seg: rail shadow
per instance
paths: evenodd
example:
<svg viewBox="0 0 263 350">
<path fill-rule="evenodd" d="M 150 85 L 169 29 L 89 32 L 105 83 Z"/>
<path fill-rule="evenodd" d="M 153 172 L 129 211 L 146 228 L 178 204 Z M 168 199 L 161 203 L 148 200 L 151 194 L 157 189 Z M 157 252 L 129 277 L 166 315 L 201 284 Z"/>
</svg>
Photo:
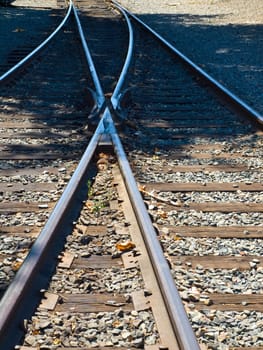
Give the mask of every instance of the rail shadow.
<svg viewBox="0 0 263 350">
<path fill-rule="evenodd" d="M 183 14 L 176 14 L 149 15 L 145 14 L 140 16 L 145 22 L 149 24 L 193 61 L 204 69 L 216 79 L 234 92 L 248 103 L 263 113 L 262 95 L 263 87 L 263 66 L 262 62 L 263 52 L 263 24 L 234 24 L 222 25 L 217 23 L 223 15 L 216 15 L 210 16 Z"/>
<path fill-rule="evenodd" d="M 263 25 L 259 24 L 242 25 L 237 24 L 221 25 L 216 23 L 222 16 L 203 16 L 184 14 L 143 14 L 138 16 L 175 46 L 179 50 L 231 91 L 260 113 L 263 113 L 262 96 L 263 65 L 260 57 L 263 57 L 263 39 L 262 35 Z M 210 119 L 203 109 L 202 101 L 191 106 L 194 108 L 190 111 L 191 103 L 185 103 L 185 113 L 183 110 L 180 96 L 174 94 L 174 107 L 172 107 L 173 89 L 169 83 L 165 86 L 165 82 L 174 73 L 167 64 L 167 70 L 160 54 L 159 60 L 160 72 L 152 82 L 156 87 L 161 86 L 167 90 L 162 101 L 161 94 L 157 87 L 155 95 L 150 83 L 147 87 L 147 71 L 151 69 L 151 57 L 144 69 L 138 66 L 134 73 L 138 75 L 137 82 L 144 79 L 145 85 L 136 84 L 136 77 L 129 92 L 130 97 L 125 100 L 126 114 L 133 117 L 140 112 L 145 113 L 149 116 L 152 112 L 153 117 L 162 119 L 162 114 L 157 112 L 147 98 L 150 89 L 151 99 L 166 107 L 167 103 L 165 96 L 169 95 L 168 110 L 171 130 L 176 128 L 176 124 L 182 125 L 184 119 L 196 120 L 197 133 L 186 132 L 182 137 L 183 141 L 174 142 L 168 135 L 163 140 L 163 150 L 184 150 L 195 143 L 196 136 L 204 134 L 210 135 L 214 142 L 221 142 L 232 139 L 236 149 L 257 146 L 258 142 L 257 130 L 262 129 L 258 126 L 245 128 L 239 127 L 242 122 L 233 112 L 229 112 L 227 117 L 211 109 Z M 144 136 L 140 137 L 140 131 L 136 122 L 131 126 L 131 119 L 128 123 L 131 131 L 136 135 L 125 140 L 127 147 L 130 151 L 137 147 L 146 148 L 148 153 L 154 154 L 159 143 L 154 141 L 158 136 L 158 126 L 149 126 L 149 139 L 145 140 Z M 138 110 L 133 114 L 131 110 L 143 101 L 147 107 Z M 152 60 L 158 61 L 158 55 L 152 54 Z M 174 85 L 180 84 L 180 79 L 174 78 Z M 189 152 L 186 158 L 191 158 L 191 152 Z M 166 119 L 166 130 L 169 126 Z M 182 127 L 181 134 L 185 133 Z M 231 126 L 232 116 L 234 121 Z M 144 122 L 143 128 L 147 128 Z M 177 112 L 179 107 L 181 113 Z M 212 107 L 208 104 L 208 108 Z"/>
<path fill-rule="evenodd" d="M 0 50 L 0 74 L 4 73 L 8 64 L 8 60 L 14 50 L 23 50 L 24 55 L 30 52 L 30 49 L 34 48 L 49 35 L 51 30 L 56 28 L 55 27 L 59 24 L 60 18 L 59 14 L 62 14 L 56 9 L 47 9 L 41 8 L 35 9 L 31 8 L 9 7 L 0 7 L 0 43 L 1 41 Z M 9 64 L 16 63 L 17 62 L 13 61 Z"/>
<path fill-rule="evenodd" d="M 216 16 L 195 16 L 187 14 L 145 14 L 140 17 L 151 25 L 191 59 L 235 93 L 257 109 L 263 110 L 261 95 L 263 80 L 263 69 L 261 59 L 263 38 L 258 34 L 262 33 L 263 25 L 209 25 L 207 21 L 216 22 Z M 0 33 L 6 33 L 0 39 L 3 44 L 0 49 L 0 64 L 7 61 L 9 53 L 33 40 L 29 34 L 32 27 L 38 26 L 41 33 L 45 32 L 43 28 L 50 28 L 48 22 L 57 21 L 52 10 L 32 10 L 9 8 L 0 8 Z M 79 101 L 72 105 L 70 97 L 71 93 L 69 88 L 63 100 L 50 102 L 58 110 L 65 108 L 69 118 L 79 118 L 75 111 L 88 113 L 85 109 L 87 101 L 87 95 L 81 77 L 79 77 Z M 13 114 L 22 109 L 27 113 L 36 112 L 38 107 L 43 105 L 41 94 L 33 96 L 25 96 L 18 94 L 15 98 L 10 112 Z M 68 45 L 61 60 L 75 60 L 74 50 Z M 93 27 L 98 23 L 109 26 L 112 24 L 111 20 L 100 17 L 93 17 Z M 102 52 L 95 56 L 102 66 L 106 58 L 104 53 Z M 42 85 L 46 85 L 45 89 L 52 95 L 52 84 L 43 81 Z M 139 76 L 135 80 L 135 88 L 137 95 L 142 95 L 142 91 L 136 81 Z M 163 68 L 162 79 L 171 73 Z M 165 141 L 165 147 L 173 147 L 173 142 Z M 174 113 L 171 109 L 171 129 L 176 118 L 172 121 Z M 30 98 L 34 100 L 34 107 L 26 102 Z M 190 134 L 187 143 L 192 143 L 192 135 Z M 69 85 L 66 80 L 63 85 L 66 90 Z M 183 148 L 184 146 L 177 143 L 176 148 Z M 5 100 L 0 103 L 5 109 Z M 103 72 L 102 80 L 108 73 Z M 155 83 L 157 86 L 159 81 L 157 76 Z M 44 117 L 42 123 L 48 121 Z M 59 112 L 55 117 L 60 117 Z M 140 77 L 144 77 L 143 71 Z M 165 100 L 159 102 L 165 104 Z M 158 57 L 155 58 L 158 63 Z M 26 20 L 30 17 L 30 21 Z"/>
<path fill-rule="evenodd" d="M 46 140 L 43 151 L 48 148 L 50 142 L 54 142 L 61 149 L 68 147 L 70 142 L 75 143 L 77 139 L 77 135 L 81 136 L 79 140 L 78 152 L 84 149 L 88 139 L 84 129 L 87 124 L 87 118 L 94 107 L 94 99 L 90 88 L 89 75 L 84 75 L 80 68 L 76 69 L 74 79 L 72 79 L 75 64 L 84 64 L 83 55 L 75 38 L 72 21 L 71 19 L 66 25 L 63 32 L 58 34 L 55 43 L 49 45 L 40 56 L 19 73 L 21 76 L 17 81 L 11 80 L 1 85 L 0 90 L 0 106 L 1 128 L 7 128 L 7 132 L 0 132 L 3 146 L 10 156 L 14 155 L 14 159 L 19 150 L 23 153 L 27 152 L 24 147 L 27 139 L 31 137 L 37 139 Z M 0 10 L 0 29 L 5 28 L 0 38 L 2 43 L 0 51 L 0 69 L 3 68 L 3 72 L 10 68 L 35 48 L 56 28 L 63 18 L 60 10 L 4 8 Z M 27 127 L 33 131 L 25 133 L 21 124 L 22 120 L 27 120 Z M 32 152 L 41 152 L 41 147 L 34 148 L 31 144 Z M 15 138 L 15 142 L 5 141 L 9 138 Z M 57 80 L 54 79 L 54 71 L 57 75 Z M 37 73 L 31 74 L 35 67 Z M 50 150 L 55 146 L 50 143 Z M 9 129 L 17 129 L 15 133 Z M 76 153 L 72 153 L 73 160 Z"/>
</svg>

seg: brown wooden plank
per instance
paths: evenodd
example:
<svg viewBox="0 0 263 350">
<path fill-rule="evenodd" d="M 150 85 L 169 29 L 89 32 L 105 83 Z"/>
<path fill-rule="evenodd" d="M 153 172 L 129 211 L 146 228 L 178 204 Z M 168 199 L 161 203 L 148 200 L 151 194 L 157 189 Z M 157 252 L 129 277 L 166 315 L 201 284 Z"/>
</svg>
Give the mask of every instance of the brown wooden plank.
<svg viewBox="0 0 263 350">
<path fill-rule="evenodd" d="M 198 137 L 209 138 L 213 137 L 214 138 L 222 136 L 223 137 L 228 137 L 232 139 L 232 141 L 234 136 L 239 136 L 240 138 L 240 133 L 237 128 L 236 131 L 230 130 L 227 127 L 227 130 L 209 130 L 208 129 L 201 126 L 192 126 L 192 127 L 189 125 L 190 128 L 195 129 L 200 129 L 198 130 L 194 130 L 191 132 L 187 133 L 184 131 L 181 132 L 181 135 L 179 132 L 171 136 L 171 138 L 176 138 L 180 137 L 181 138 L 185 138 L 187 137 L 192 140 L 193 137 Z M 253 135 L 261 136 L 263 135 L 263 131 L 262 130 L 258 130 L 253 133 Z M 218 129 L 218 127 L 214 128 Z M 180 128 L 181 127 L 177 128 L 180 129 Z"/>
<path fill-rule="evenodd" d="M 42 113 L 19 113 L 5 113 L 1 112 L 0 115 L 0 119 L 5 119 L 9 120 L 18 119 L 39 119 L 43 120 L 44 118 L 45 122 L 47 120 L 61 118 L 56 113 L 52 114 L 53 113 L 48 113 L 44 111 L 42 111 Z"/>
<path fill-rule="evenodd" d="M 60 295 L 62 299 L 62 303 L 84 303 L 88 304 L 101 303 L 106 303 L 109 301 L 114 301 L 114 303 L 122 303 L 126 304 L 127 303 L 124 295 L 117 295 L 96 293 L 72 294 L 64 293 L 66 294 L 60 294 Z"/>
<path fill-rule="evenodd" d="M 69 137 L 70 135 L 69 133 L 65 132 L 66 133 L 61 133 L 57 131 L 53 131 L 40 129 L 39 130 L 35 129 L 31 132 L 20 130 L 20 132 L 15 132 L 15 133 L 10 129 L 6 129 L 4 133 L 0 131 L 0 137 L 3 139 L 19 139 L 19 140 L 27 138 L 30 136 L 30 138 L 43 138 L 44 135 L 44 137 L 53 138 L 55 137 L 64 139 Z"/>
<path fill-rule="evenodd" d="M 120 308 L 124 310 L 130 311 L 134 309 L 134 308 L 131 302 L 127 302 L 124 296 L 120 296 L 100 294 L 91 294 L 85 293 L 87 294 L 64 294 L 60 295 L 62 298 L 62 302 L 56 305 L 54 312 L 76 312 L 80 313 L 93 312 L 111 312 L 116 310 Z"/>
<path fill-rule="evenodd" d="M 30 122 L 34 123 L 35 121 L 47 123 L 51 123 L 64 121 L 64 120 L 73 122 L 72 121 L 72 117 L 71 119 L 70 116 L 64 115 L 51 114 L 47 113 L 39 114 L 24 114 L 26 113 L 20 114 L 8 114 L 0 113 L 0 119 L 2 119 L 1 123 L 8 122 L 13 122 L 17 121 L 20 123 L 26 122 L 30 123 Z M 77 116 L 77 120 L 84 119 L 85 115 L 80 114 Z"/>
<path fill-rule="evenodd" d="M 207 295 L 214 305 L 227 304 L 241 304 L 245 302 L 245 303 L 254 305 L 257 304 L 262 304 L 263 306 L 263 294 L 232 294 L 228 293 L 224 294 L 218 293 L 211 293 L 207 294 Z"/>
<path fill-rule="evenodd" d="M 260 203 L 247 203 L 239 202 L 232 203 L 212 202 L 208 202 L 204 203 L 190 203 L 178 205 L 168 205 L 164 204 L 163 206 L 165 211 L 172 211 L 170 210 L 182 211 L 193 210 L 205 212 L 214 212 L 231 213 L 235 212 L 239 213 L 246 212 L 263 212 L 263 205 Z"/>
<path fill-rule="evenodd" d="M 5 152 L 34 152 L 39 151 L 37 152 L 43 151 L 50 152 L 57 151 L 60 149 L 70 151 L 74 150 L 74 145 L 76 145 L 75 141 L 70 143 L 71 144 L 61 143 L 55 143 L 39 144 L 29 145 L 12 143 L 8 144 L 1 144 L 0 142 L 0 149 L 2 149 L 4 153 Z M 84 147 L 84 143 L 81 139 L 77 141 L 77 148 Z"/>
<path fill-rule="evenodd" d="M 0 155 L 0 160 L 54 160 L 59 158 L 64 159 L 73 159 L 80 154 L 80 151 L 76 152 L 70 154 L 61 152 L 44 153 L 40 152 L 28 153 L 23 153 L 17 154 L 19 153 L 1 152 Z"/>
<path fill-rule="evenodd" d="M 98 255 L 93 255 L 87 258 L 80 258 L 74 259 L 72 266 L 72 268 L 81 269 L 86 269 L 91 268 L 95 269 L 110 268 L 114 266 L 117 266 L 122 267 L 123 265 L 121 258 L 112 258 L 111 255 L 102 255 L 104 256 Z"/>
<path fill-rule="evenodd" d="M 201 266 L 205 269 L 213 268 L 216 269 L 234 269 L 234 268 L 242 270 L 246 270 L 251 268 L 250 263 L 253 263 L 253 260 L 260 261 L 255 265 L 263 267 L 263 257 L 257 256 L 226 256 L 221 255 L 221 256 L 208 255 L 204 256 L 189 256 L 183 255 L 185 256 L 169 256 L 169 260 L 170 260 L 172 264 L 177 262 L 181 262 L 182 264 L 186 265 L 187 268 L 196 268 L 197 266 Z M 191 265 L 189 267 L 189 262 Z"/>
<path fill-rule="evenodd" d="M 116 310 L 116 307 L 115 307 L 108 305 L 96 303 L 92 304 L 78 303 L 64 303 L 66 304 L 61 304 L 56 307 L 55 310 L 56 312 L 85 313 L 107 312 L 112 312 Z M 121 308 L 126 311 L 132 311 L 133 309 L 131 306 L 127 305 L 123 305 Z"/>
<path fill-rule="evenodd" d="M 202 150 L 209 151 L 213 151 L 220 152 L 226 150 L 226 146 L 225 146 L 222 144 L 217 144 L 213 142 L 212 143 L 198 144 L 194 144 L 187 142 L 183 144 L 179 142 L 178 141 L 178 145 L 175 145 L 174 149 L 178 149 L 186 151 L 198 151 Z M 240 151 L 240 147 L 238 150 Z M 245 148 L 241 149 L 244 150 L 244 149 Z"/>
<path fill-rule="evenodd" d="M 236 172 L 247 171 L 249 170 L 250 172 L 255 171 L 259 171 L 259 169 L 255 169 L 255 170 L 249 168 L 248 166 L 238 165 L 233 166 L 229 165 L 217 164 L 219 165 L 185 165 L 167 166 L 163 166 L 157 167 L 159 168 L 155 170 L 151 168 L 151 172 L 155 172 L 160 173 L 161 170 L 163 173 L 170 172 L 189 172 L 193 173 L 206 171 L 207 172 Z M 143 172 L 147 172 L 148 168 L 146 166 L 140 167 L 142 166 L 138 166 L 139 170 Z M 133 163 L 133 168 L 136 169 L 138 165 L 134 164 Z"/>
<path fill-rule="evenodd" d="M 80 119 L 74 120 L 76 119 L 69 119 L 63 118 L 63 123 L 61 123 L 61 119 L 57 122 L 44 118 L 43 123 L 39 122 L 42 119 L 37 119 L 38 122 L 31 122 L 26 120 L 9 122 L 11 121 L 0 121 L 0 128 L 17 129 L 47 129 L 51 127 L 56 128 L 63 128 L 71 126 L 76 126 L 81 124 L 77 121 Z"/>
<path fill-rule="evenodd" d="M 202 226 L 198 227 L 192 226 L 164 226 L 158 225 L 158 228 L 161 235 L 164 230 L 169 230 L 169 235 L 174 235 L 184 237 L 207 238 L 213 238 L 217 237 L 224 238 L 263 238 L 263 226 L 224 226 L 220 227 Z"/>
<path fill-rule="evenodd" d="M 205 131 L 201 128 L 195 127 L 189 132 L 182 130 L 181 129 L 179 133 L 179 127 L 177 132 L 170 136 L 171 139 L 176 140 L 180 139 L 181 140 L 189 140 L 191 141 L 191 143 L 194 138 L 201 138 L 207 140 L 209 141 L 207 142 L 211 142 L 211 138 L 215 139 L 216 138 L 220 137 L 221 138 L 231 138 L 232 141 L 234 139 L 232 138 L 236 136 L 240 137 L 240 133 L 227 130 L 216 130 L 217 128 L 214 131 L 210 130 L 210 132 L 206 131 Z M 261 136 L 263 135 L 263 131 L 259 130 L 252 134 L 255 135 Z"/>
<path fill-rule="evenodd" d="M 39 234 L 41 229 L 40 227 L 30 226 L 12 226 L 8 227 L 2 226 L 0 228 L 0 235 L 4 234 L 7 235 L 16 236 L 31 237 L 35 237 Z"/>
<path fill-rule="evenodd" d="M 6 177 L 19 176 L 29 175 L 36 176 L 44 173 L 53 174 L 57 174 L 59 173 L 59 169 L 58 168 L 50 167 L 43 167 L 41 168 L 19 168 L 1 169 L 0 172 L 0 176 L 8 176 Z"/>
<path fill-rule="evenodd" d="M 197 149 L 196 149 L 189 147 L 189 149 L 188 149 L 184 147 L 184 149 L 180 150 L 173 151 L 172 155 L 173 159 L 209 159 L 213 160 L 228 159 L 249 158 L 254 158 L 258 157 L 252 154 L 243 154 L 239 152 L 234 153 L 226 152 L 223 151 L 219 153 L 205 152 L 201 152 Z"/>
<path fill-rule="evenodd" d="M 234 311 L 240 311 L 249 310 L 263 312 L 263 294 L 226 294 L 212 293 L 207 295 L 209 302 L 205 304 L 202 300 L 195 302 L 195 306 L 197 310 L 208 309 L 213 309 L 225 311 L 229 310 Z"/>
<path fill-rule="evenodd" d="M 205 120 L 201 119 L 180 119 L 174 118 L 174 119 L 167 121 L 156 121 L 140 120 L 140 124 L 146 126 L 148 127 L 146 128 L 156 128 L 167 129 L 174 128 L 172 129 L 183 128 L 195 128 L 200 127 L 202 122 Z M 230 126 L 234 126 L 233 121 L 229 121 L 228 124 L 224 119 L 224 121 L 217 119 L 209 119 L 207 118 L 205 125 L 206 128 L 216 128 L 221 127 L 225 128 Z"/>
<path fill-rule="evenodd" d="M 16 212 L 21 212 L 25 213 L 26 212 L 34 212 L 46 210 L 50 210 L 55 207 L 55 203 L 53 202 L 47 202 L 49 203 L 43 202 L 44 203 L 39 202 L 35 203 L 36 202 L 31 203 L 23 202 L 1 202 L 0 205 L 0 213 L 9 214 L 18 213 Z"/>
<path fill-rule="evenodd" d="M 0 192 L 24 192 L 28 191 L 33 192 L 31 191 L 42 192 L 48 192 L 56 189 L 57 184 L 55 182 L 49 183 L 40 183 L 40 182 L 24 184 L 17 182 L 18 183 L 12 182 L 1 182 L 0 185 Z"/>
<path fill-rule="evenodd" d="M 154 190 L 158 192 L 190 192 L 194 191 L 201 192 L 212 192 L 216 191 L 229 192 L 234 192 L 238 190 L 245 191 L 263 191 L 263 184 L 259 183 L 246 184 L 244 183 L 203 183 L 205 184 L 199 183 L 150 183 L 146 184 L 144 183 L 140 183 L 139 187 L 146 191 L 150 192 L 150 191 Z"/>
<path fill-rule="evenodd" d="M 48 117 L 55 118 L 56 116 L 56 114 L 55 113 L 52 117 L 52 114 L 44 115 L 46 114 L 36 114 L 20 113 L 22 114 L 14 113 L 2 113 L 1 111 L 0 116 L 0 118 L 3 119 L 11 120 L 14 119 L 32 119 L 36 118 L 39 119 L 39 118 L 43 119 L 47 119 Z"/>
<path fill-rule="evenodd" d="M 43 123 L 31 123 L 27 121 L 17 122 L 18 121 L 12 122 L 8 121 L 8 122 L 3 121 L 1 122 L 0 123 L 0 128 L 7 129 L 5 128 L 14 129 L 46 129 L 47 127 L 47 125 Z"/>
</svg>

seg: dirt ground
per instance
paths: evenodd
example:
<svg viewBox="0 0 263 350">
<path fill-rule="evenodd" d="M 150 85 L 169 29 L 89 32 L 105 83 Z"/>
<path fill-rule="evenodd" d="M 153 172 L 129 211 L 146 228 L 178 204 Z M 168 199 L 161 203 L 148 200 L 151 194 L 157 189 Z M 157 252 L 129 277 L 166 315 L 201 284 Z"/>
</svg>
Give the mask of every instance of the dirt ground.
<svg viewBox="0 0 263 350">
<path fill-rule="evenodd" d="M 143 14 L 185 14 L 195 16 L 192 20 L 195 23 L 206 20 L 212 24 L 216 24 L 220 23 L 226 25 L 231 23 L 234 24 L 262 24 L 263 20 L 263 2 L 259 0 L 249 0 L 251 1 L 243 0 L 180 0 L 182 1 L 170 0 L 163 1 L 157 0 L 120 0 L 119 2 L 133 11 L 137 13 Z"/>
<path fill-rule="evenodd" d="M 44 0 L 46 1 L 40 0 L 16 0 L 12 2 L 12 6 L 20 7 L 18 6 L 24 7 L 26 6 L 34 8 L 34 7 L 43 8 L 56 8 L 57 6 L 57 0 Z"/>
</svg>

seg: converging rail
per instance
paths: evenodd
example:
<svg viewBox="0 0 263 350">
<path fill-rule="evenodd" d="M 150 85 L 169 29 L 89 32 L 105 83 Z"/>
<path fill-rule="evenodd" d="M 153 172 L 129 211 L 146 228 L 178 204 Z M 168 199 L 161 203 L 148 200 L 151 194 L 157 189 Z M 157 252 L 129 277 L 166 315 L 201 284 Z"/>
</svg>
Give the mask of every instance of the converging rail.
<svg viewBox="0 0 263 350">
<path fill-rule="evenodd" d="M 71 157 L 78 154 L 79 160 L 71 169 L 73 175 L 69 177 L 62 194 L 58 200 L 28 253 L 2 298 L 0 304 L 0 344 L 10 350 L 25 337 L 21 350 L 34 349 L 38 346 L 34 337 L 40 337 L 53 324 L 60 325 L 62 312 L 67 312 L 71 330 L 68 335 L 47 340 L 47 346 L 63 349 L 81 348 L 75 339 L 77 314 L 83 312 L 83 318 L 94 325 L 80 339 L 82 349 L 86 341 L 92 348 L 97 326 L 89 318 L 89 314 L 111 310 L 122 317 L 123 312 L 134 310 L 129 322 L 140 325 L 140 312 L 151 309 L 156 325 L 158 336 L 150 334 L 148 343 L 142 339 L 134 341 L 129 348 L 162 349 L 210 349 L 209 342 L 195 322 L 194 303 L 205 299 L 204 309 L 213 305 L 213 296 L 203 295 L 200 281 L 188 286 L 183 280 L 185 260 L 188 269 L 197 264 L 183 255 L 177 256 L 177 245 L 189 244 L 187 237 L 200 239 L 197 229 L 210 231 L 216 224 L 204 226 L 206 212 L 220 212 L 221 225 L 228 233 L 222 212 L 254 212 L 260 217 L 262 210 L 251 201 L 245 206 L 212 203 L 214 199 L 202 199 L 202 192 L 221 194 L 226 201 L 225 192 L 234 192 L 233 201 L 238 201 L 239 192 L 262 192 L 256 158 L 261 137 L 262 116 L 208 75 L 158 34 L 115 1 L 111 2 L 117 17 L 116 26 L 127 40 L 125 54 L 116 54 L 116 65 L 110 73 L 105 71 L 104 57 L 107 68 L 111 65 L 112 57 L 107 59 L 99 35 L 106 35 L 96 21 L 96 10 L 92 21 L 93 12 L 97 5 L 97 15 L 107 28 L 107 1 L 70 1 L 65 17 L 57 29 L 28 56 L 0 77 L 1 85 L 13 84 L 18 72 L 22 72 L 47 45 L 55 46 L 54 36 L 77 35 L 81 43 L 80 57 L 83 67 L 77 74 L 85 97 L 79 108 L 80 114 L 76 115 L 76 107 L 67 107 L 64 113 L 70 116 L 63 121 L 59 103 L 51 103 L 52 108 L 56 108 L 54 130 L 55 135 L 60 124 L 71 122 L 76 117 L 79 127 L 73 132 L 78 135 L 81 148 L 71 155 L 71 140 L 59 159 Z M 116 292 L 111 294 L 96 286 L 89 284 L 84 288 L 86 278 L 91 281 L 103 271 L 106 276 L 110 267 L 117 270 L 124 264 L 145 282 L 140 282 L 135 293 L 127 292 L 124 299 Z M 65 292 L 61 281 L 61 293 L 52 284 L 57 279 L 67 282 L 79 283 L 79 292 Z M 133 335 L 117 319 L 112 327 L 127 342 Z M 235 131 L 244 159 L 239 165 L 240 153 L 236 154 L 230 139 Z M 209 182 L 219 170 L 228 175 L 223 183 Z M 118 253 L 111 254 L 107 247 L 107 234 L 110 241 L 117 240 Z M 94 253 L 102 246 L 99 254 L 82 251 L 82 247 L 70 249 L 70 241 L 75 245 L 81 243 L 89 251 L 94 244 Z M 177 67 L 169 74 L 159 68 L 157 57 L 168 67 Z M 93 193 L 91 182 L 102 181 L 108 183 Z M 246 172 L 247 179 L 238 183 L 235 179 L 237 172 Z M 114 345 L 114 335 L 104 341 L 100 348 Z M 33 102 L 32 111 L 28 108 L 27 116 L 32 119 L 32 112 L 37 113 L 37 103 Z M 243 227 L 249 222 L 248 234 L 255 232 L 249 219 L 245 217 Z M 255 154 L 250 155 L 251 137 L 254 133 Z M 50 153 L 38 155 L 38 159 L 55 159 Z M 29 156 L 17 155 L 18 159 L 35 159 L 34 152 Z M 255 128 L 243 119 L 244 115 L 254 120 Z M 217 230 L 210 238 L 223 238 L 223 234 Z M 109 205 L 108 216 L 103 214 L 105 202 Z M 255 268 L 259 262 L 256 255 L 251 258 Z M 69 72 L 67 81 L 70 87 L 73 76 Z M 197 175 L 196 179 L 184 177 L 189 173 Z M 105 192 L 106 199 L 100 200 L 100 192 Z M 10 116 L 13 109 L 6 98 Z M 185 64 L 192 73 L 182 71 Z M 256 237 L 262 236 L 258 224 Z M 122 237 L 130 237 L 124 244 Z M 14 146 L 20 152 L 24 147 Z M 203 260 L 198 268 L 203 269 Z M 94 57 L 102 58 L 98 63 Z M 245 163 L 250 156 L 249 166 Z M 48 288 L 52 273 L 53 280 Z M 10 160 L 4 154 L 2 159 Z M 114 28 L 114 15 L 111 21 Z M 140 284 L 144 291 L 138 290 Z"/>
<path fill-rule="evenodd" d="M 39 264 L 46 258 L 50 243 L 54 238 L 68 213 L 71 208 L 72 203 L 85 174 L 88 166 L 101 137 L 108 135 L 110 136 L 123 172 L 130 196 L 136 210 L 136 215 L 138 216 L 139 224 L 144 231 L 148 242 L 148 249 L 151 253 L 156 272 L 163 287 L 161 288 L 166 300 L 170 316 L 172 319 L 173 326 L 178 333 L 182 349 L 199 348 L 196 341 L 179 296 L 177 292 L 167 264 L 164 258 L 160 247 L 154 233 L 154 228 L 150 229 L 150 219 L 146 222 L 148 216 L 130 169 L 123 149 L 115 128 L 110 111 L 107 107 L 101 120 L 78 167 L 70 181 L 56 207 L 17 274 L 12 284 L 2 299 L 0 307 L 1 316 L 1 343 L 5 343 L 4 339 L 9 339 L 8 331 L 10 320 L 14 320 L 19 303 L 28 295 L 28 287 L 30 282 L 39 271 Z M 79 18 L 74 6 L 71 1 L 69 9 L 65 19 L 54 33 L 42 44 L 21 62 L 8 72 L 1 77 L 2 81 L 12 74 L 24 64 L 45 45 L 50 41 L 53 37 L 63 26 L 68 19 L 69 15 L 73 10 L 78 27 L 84 50 L 92 76 L 98 97 L 98 106 L 101 108 L 104 103 L 101 86 L 87 46 L 84 37 Z M 130 63 L 132 52 L 133 43 L 132 28 L 127 16 L 124 12 L 130 33 L 130 41 L 127 58 L 121 75 L 118 83 L 111 97 L 112 104 L 116 108 L 119 102 L 118 96 Z"/>
</svg>

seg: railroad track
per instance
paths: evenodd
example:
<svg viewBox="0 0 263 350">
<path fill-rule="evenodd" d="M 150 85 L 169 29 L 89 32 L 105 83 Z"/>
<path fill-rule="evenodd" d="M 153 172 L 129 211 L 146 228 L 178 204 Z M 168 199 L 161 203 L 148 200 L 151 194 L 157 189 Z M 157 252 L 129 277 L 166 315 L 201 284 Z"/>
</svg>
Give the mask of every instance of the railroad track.
<svg viewBox="0 0 263 350">
<path fill-rule="evenodd" d="M 19 78 L 10 77 L 6 83 L 1 86 L 1 194 L 1 211 L 2 231 L 7 235 L 11 234 L 13 245 L 13 254 L 10 258 L 3 253 L 2 260 L 3 265 L 18 267 L 35 237 L 40 231 L 55 203 L 61 195 L 64 187 L 72 173 L 88 141 L 90 135 L 87 129 L 87 116 L 94 107 L 90 92 L 86 88 L 89 77 L 84 74 L 86 70 L 84 61 L 81 56 L 81 49 L 74 41 L 73 31 L 68 24 L 63 33 L 58 34 L 57 40 L 47 52 L 40 54 L 35 61 L 31 61 L 24 71 L 19 72 Z M 75 51 L 71 59 L 75 60 L 78 68 L 72 73 L 69 60 L 64 60 L 69 43 Z M 1 287 L 3 292 L 14 274 L 11 268 L 7 274 L 2 276 Z M 5 237 L 2 237 L 3 251 Z M 13 233 L 18 236 L 13 240 Z M 58 14 L 58 24 L 61 19 Z M 52 72 L 56 71 L 56 77 Z"/>
<path fill-rule="evenodd" d="M 2 268 L 3 272 L 0 340 L 6 349 L 21 343 L 21 349 L 47 348 L 51 349 L 104 347 L 159 349 L 225 349 L 243 349 L 261 346 L 261 274 L 262 192 L 260 150 L 262 143 L 262 117 L 204 73 L 147 28 L 131 14 L 133 31 L 129 33 L 124 19 L 113 3 L 102 1 L 76 1 L 79 17 L 75 7 L 69 7 L 69 19 L 49 45 L 38 54 L 37 62 L 33 55 L 25 70 L 13 71 L 11 77 L 2 76 L 1 88 L 2 102 L 2 196 L 1 211 L 3 248 Z M 87 39 L 88 47 L 80 48 L 77 32 Z M 137 184 L 153 222 L 154 228 L 138 193 Z M 48 260 L 48 271 L 38 264 L 37 257 L 41 263 Z M 124 148 L 137 182 L 133 179 Z M 50 273 L 54 271 L 58 259 L 59 263 L 50 283 Z M 28 286 L 24 281 L 27 276 L 32 283 Z M 31 317 L 40 300 L 37 312 Z"/>
</svg>

